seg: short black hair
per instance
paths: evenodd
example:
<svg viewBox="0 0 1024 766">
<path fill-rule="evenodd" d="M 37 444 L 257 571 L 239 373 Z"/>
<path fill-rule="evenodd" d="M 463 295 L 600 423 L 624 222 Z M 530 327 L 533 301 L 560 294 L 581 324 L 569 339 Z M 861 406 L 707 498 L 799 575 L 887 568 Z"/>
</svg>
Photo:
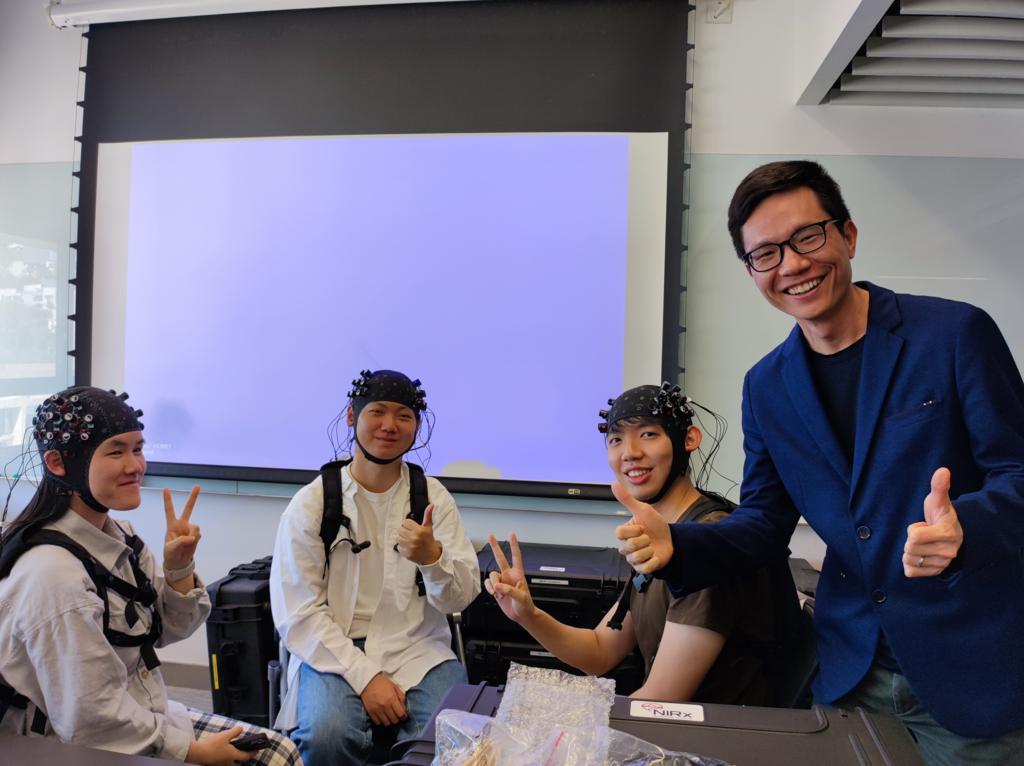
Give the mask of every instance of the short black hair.
<svg viewBox="0 0 1024 766">
<path fill-rule="evenodd" d="M 728 229 L 738 257 L 744 261 L 744 248 L 741 229 L 758 206 L 770 196 L 804 187 L 811 189 L 816 195 L 822 207 L 829 216 L 842 223 L 850 219 L 850 214 L 838 185 L 819 163 L 807 160 L 791 160 L 764 164 L 747 175 L 736 188 L 728 209 Z"/>
</svg>

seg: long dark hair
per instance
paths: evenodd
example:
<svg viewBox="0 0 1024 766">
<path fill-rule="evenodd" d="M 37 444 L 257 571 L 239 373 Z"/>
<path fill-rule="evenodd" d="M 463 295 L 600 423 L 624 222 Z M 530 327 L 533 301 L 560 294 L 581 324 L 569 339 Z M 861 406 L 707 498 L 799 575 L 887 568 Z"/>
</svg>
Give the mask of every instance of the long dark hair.
<svg viewBox="0 0 1024 766">
<path fill-rule="evenodd" d="M 61 486 L 51 475 L 45 472 L 35 492 L 25 508 L 0 535 L 0 549 L 20 530 L 30 526 L 41 527 L 62 517 L 69 510 L 70 495 L 69 491 Z"/>
</svg>

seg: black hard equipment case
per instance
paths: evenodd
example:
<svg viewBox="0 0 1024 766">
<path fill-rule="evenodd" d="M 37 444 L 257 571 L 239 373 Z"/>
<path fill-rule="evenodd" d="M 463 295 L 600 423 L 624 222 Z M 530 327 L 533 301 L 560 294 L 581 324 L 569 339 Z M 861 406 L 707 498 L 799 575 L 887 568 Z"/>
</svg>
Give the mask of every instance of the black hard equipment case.
<svg viewBox="0 0 1024 766">
<path fill-rule="evenodd" d="M 520 547 L 526 576 L 534 602 L 556 619 L 572 627 L 595 628 L 616 601 L 632 575 L 631 569 L 616 549 L 557 545 L 520 542 Z M 461 628 L 466 654 L 467 674 L 471 682 L 504 683 L 510 662 L 577 672 L 552 656 L 523 629 L 503 614 L 492 596 L 483 588 L 481 594 L 461 615 Z M 643 660 L 635 651 L 617 668 L 606 675 L 616 680 L 617 691 L 622 694 L 631 693 L 642 684 L 644 675 Z M 481 577 L 486 582 L 490 573 L 500 570 L 490 547 L 486 545 L 478 554 Z M 508 561 L 512 561 L 508 543 L 502 542 L 502 548 Z"/>
<path fill-rule="evenodd" d="M 869 713 L 858 708 L 851 712 L 817 706 L 808 710 L 701 704 L 704 721 L 686 720 L 680 717 L 647 718 L 631 715 L 631 699 L 617 695 L 611 712 L 610 726 L 669 750 L 717 758 L 735 766 L 802 766 L 806 764 L 834 766 L 925 766 L 912 738 L 903 725 L 894 717 Z M 437 710 L 458 709 L 485 716 L 493 716 L 501 702 L 502 687 L 479 685 L 458 685 L 451 690 Z M 433 717 L 418 737 L 398 743 L 392 753 L 402 755 L 389 766 L 427 766 L 433 762 L 435 751 L 435 721 Z M 653 713 L 661 705 L 648 703 Z"/>
<path fill-rule="evenodd" d="M 275 633 L 270 605 L 269 580 L 272 557 L 269 556 L 232 568 L 226 577 L 211 584 L 207 588 L 213 608 L 206 624 L 214 712 L 261 726 L 270 728 L 267 675 L 268 661 L 278 659 L 278 643 Z"/>
</svg>

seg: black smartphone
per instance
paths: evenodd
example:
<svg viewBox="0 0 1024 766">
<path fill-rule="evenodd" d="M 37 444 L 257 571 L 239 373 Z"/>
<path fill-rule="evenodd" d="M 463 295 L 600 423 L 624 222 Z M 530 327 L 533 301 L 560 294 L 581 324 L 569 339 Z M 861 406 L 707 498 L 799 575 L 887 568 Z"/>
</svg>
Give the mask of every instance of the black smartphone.
<svg viewBox="0 0 1024 766">
<path fill-rule="evenodd" d="M 260 750 L 269 746 L 270 741 L 264 733 L 260 732 L 252 732 L 243 734 L 231 740 L 230 744 L 238 750 L 249 752 Z"/>
</svg>

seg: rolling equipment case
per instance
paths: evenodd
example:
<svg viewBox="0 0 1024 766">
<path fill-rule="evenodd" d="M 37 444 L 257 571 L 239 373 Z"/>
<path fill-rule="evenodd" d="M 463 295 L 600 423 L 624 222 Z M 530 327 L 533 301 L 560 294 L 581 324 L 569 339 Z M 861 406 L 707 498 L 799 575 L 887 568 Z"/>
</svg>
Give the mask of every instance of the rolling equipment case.
<svg viewBox="0 0 1024 766">
<path fill-rule="evenodd" d="M 213 608 L 206 624 L 214 712 L 265 727 L 270 727 L 267 675 L 268 661 L 278 659 L 278 646 L 270 608 L 269 579 L 272 556 L 231 568 L 226 577 L 207 586 Z"/>
</svg>

